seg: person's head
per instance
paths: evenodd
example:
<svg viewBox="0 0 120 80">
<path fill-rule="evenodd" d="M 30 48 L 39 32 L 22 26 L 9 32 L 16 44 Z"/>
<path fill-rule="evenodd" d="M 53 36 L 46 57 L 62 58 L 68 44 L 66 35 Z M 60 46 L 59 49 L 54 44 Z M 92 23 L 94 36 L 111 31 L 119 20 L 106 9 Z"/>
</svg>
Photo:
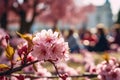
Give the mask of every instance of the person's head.
<svg viewBox="0 0 120 80">
<path fill-rule="evenodd" d="M 88 37 L 87 38 L 91 36 L 92 35 L 90 31 L 88 30 L 87 30 L 84 35 L 84 37 Z"/>
<path fill-rule="evenodd" d="M 98 35 L 102 35 L 106 33 L 105 32 L 104 24 L 98 24 L 97 27 L 97 33 Z"/>
<path fill-rule="evenodd" d="M 114 24 L 114 27 L 115 33 L 118 33 L 116 34 L 120 33 L 120 24 Z"/>
<path fill-rule="evenodd" d="M 68 37 L 71 37 L 69 36 L 73 35 L 74 31 L 73 29 L 69 29 L 68 33 Z"/>
</svg>

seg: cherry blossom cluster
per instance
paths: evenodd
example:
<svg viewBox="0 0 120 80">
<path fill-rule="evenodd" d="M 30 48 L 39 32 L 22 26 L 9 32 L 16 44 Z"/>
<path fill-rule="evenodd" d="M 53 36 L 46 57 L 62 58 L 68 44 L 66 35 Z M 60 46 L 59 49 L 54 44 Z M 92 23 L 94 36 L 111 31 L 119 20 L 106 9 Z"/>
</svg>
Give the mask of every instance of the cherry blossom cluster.
<svg viewBox="0 0 120 80">
<path fill-rule="evenodd" d="M 42 30 L 41 32 L 35 34 L 35 38 L 34 36 L 33 41 L 34 46 L 33 47 L 33 51 L 31 52 L 33 56 L 38 58 L 40 60 L 47 60 L 58 61 L 62 59 L 64 59 L 68 57 L 69 50 L 68 45 L 68 43 L 64 41 L 64 38 L 57 32 L 53 32 L 51 29 L 47 31 L 46 30 Z"/>
<path fill-rule="evenodd" d="M 24 75 L 24 72 L 29 71 L 34 71 L 32 72 L 36 74 L 35 76 L 42 77 L 47 77 L 45 78 L 40 78 L 37 80 L 49 80 L 46 78 L 51 76 L 51 73 L 46 70 L 48 69 L 43 68 L 40 64 L 34 65 L 42 61 L 47 61 L 51 62 L 54 66 L 58 74 L 58 76 L 64 80 L 66 80 L 66 78 L 67 76 L 63 74 L 59 74 L 59 73 L 55 64 L 55 63 L 60 61 L 62 60 L 66 60 L 68 57 L 69 50 L 68 43 L 64 41 L 64 39 L 60 33 L 55 31 L 54 33 L 51 29 L 47 30 L 43 30 L 40 32 L 33 34 L 34 35 L 28 34 L 24 34 L 16 33 L 23 39 L 21 40 L 19 39 L 15 45 L 11 45 L 9 36 L 7 35 L 0 37 L 5 40 L 6 44 L 4 47 L 5 47 L 5 51 L 1 52 L 3 53 L 1 57 L 2 60 L 6 62 L 5 63 L 1 61 L 0 68 L 0 80 L 30 80 L 26 78 L 29 76 Z M 17 74 L 18 71 L 23 71 L 23 74 Z M 13 42 L 11 43 L 14 43 L 14 39 Z M 29 77 L 30 79 L 30 76 Z"/>
<path fill-rule="evenodd" d="M 110 59 L 102 62 L 96 66 L 96 69 L 95 67 L 91 69 L 92 74 L 93 73 L 97 73 L 98 75 L 98 79 L 101 80 L 120 80 L 120 74 L 119 76 L 120 72 L 119 62 L 114 58 L 110 58 Z"/>
</svg>

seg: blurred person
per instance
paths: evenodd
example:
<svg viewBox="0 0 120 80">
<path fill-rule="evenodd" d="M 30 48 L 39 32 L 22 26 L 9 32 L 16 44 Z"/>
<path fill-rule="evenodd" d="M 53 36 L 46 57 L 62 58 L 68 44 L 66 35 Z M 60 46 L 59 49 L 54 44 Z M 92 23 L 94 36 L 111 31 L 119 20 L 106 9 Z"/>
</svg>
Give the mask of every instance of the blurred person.
<svg viewBox="0 0 120 80">
<path fill-rule="evenodd" d="M 113 33 L 113 37 L 112 35 L 113 39 L 113 42 L 111 42 L 111 49 L 115 51 L 117 51 L 117 50 L 120 46 L 120 25 L 119 24 L 115 24 L 114 26 Z"/>
<path fill-rule="evenodd" d="M 98 24 L 97 27 L 97 34 L 98 40 L 94 48 L 95 51 L 101 52 L 108 51 L 110 49 L 108 40 L 107 40 L 105 32 L 104 25 L 102 24 Z"/>
<path fill-rule="evenodd" d="M 77 34 L 76 35 L 73 29 L 70 29 L 68 33 L 67 39 L 68 43 L 71 53 L 75 52 L 79 53 L 80 51 L 80 47 L 79 38 Z"/>
<path fill-rule="evenodd" d="M 83 44 L 87 49 L 89 51 L 93 51 L 93 49 L 95 45 L 97 40 L 96 35 L 92 34 L 89 30 L 85 30 L 87 31 L 83 34 L 82 42 Z"/>
<path fill-rule="evenodd" d="M 120 46 L 120 26 L 119 24 L 118 27 L 116 23 L 116 28 L 114 30 L 114 39 L 113 43 L 115 43 Z"/>
<path fill-rule="evenodd" d="M 86 29 L 82 28 L 80 29 L 79 30 L 79 35 L 80 39 L 83 39 L 83 36 L 86 31 Z"/>
<path fill-rule="evenodd" d="M 69 31 L 65 29 L 61 29 L 61 31 L 60 31 L 65 40 L 67 40 L 67 39 L 69 32 Z"/>
</svg>

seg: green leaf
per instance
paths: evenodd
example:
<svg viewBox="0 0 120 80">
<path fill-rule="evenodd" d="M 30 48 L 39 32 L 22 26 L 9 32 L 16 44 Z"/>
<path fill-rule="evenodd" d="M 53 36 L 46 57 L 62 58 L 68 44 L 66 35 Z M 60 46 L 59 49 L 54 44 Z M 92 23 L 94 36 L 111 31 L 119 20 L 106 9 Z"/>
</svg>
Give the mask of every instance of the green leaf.
<svg viewBox="0 0 120 80">
<path fill-rule="evenodd" d="M 10 68 L 5 64 L 0 64 L 0 69 L 5 69 Z"/>
<path fill-rule="evenodd" d="M 6 57 L 10 60 L 12 60 L 15 52 L 14 48 L 12 47 L 8 44 L 7 48 L 6 49 Z"/>
</svg>

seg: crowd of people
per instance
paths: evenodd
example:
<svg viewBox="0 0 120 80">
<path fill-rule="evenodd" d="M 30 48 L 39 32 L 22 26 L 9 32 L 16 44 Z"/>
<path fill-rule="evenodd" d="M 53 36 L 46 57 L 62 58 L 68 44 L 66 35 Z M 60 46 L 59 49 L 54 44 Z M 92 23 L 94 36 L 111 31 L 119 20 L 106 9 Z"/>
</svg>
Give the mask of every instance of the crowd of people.
<svg viewBox="0 0 120 80">
<path fill-rule="evenodd" d="M 120 25 L 118 24 L 114 24 L 114 26 L 109 29 L 109 30 L 105 28 L 106 27 L 102 24 L 98 24 L 96 27 L 96 31 L 95 33 L 90 31 L 91 30 L 84 29 L 86 30 L 80 30 L 80 31 L 76 33 L 77 32 L 73 29 L 69 29 L 68 32 L 68 34 L 66 38 L 66 42 L 67 40 L 70 48 L 71 53 L 78 53 L 83 50 L 94 51 L 98 52 L 113 51 L 120 51 Z"/>
<path fill-rule="evenodd" d="M 71 54 L 72 53 L 79 53 L 83 50 L 94 51 L 98 52 L 111 51 L 120 51 L 120 24 L 114 24 L 114 26 L 109 29 L 105 29 L 107 28 L 102 24 L 98 24 L 95 28 L 96 32 L 92 31 L 89 29 L 83 29 L 75 30 L 75 27 L 74 29 L 72 28 L 65 30 L 64 28 L 61 32 L 66 41 L 68 42 Z M 15 43 L 16 38 L 18 43 L 21 40 L 17 40 L 20 38 L 16 35 L 15 36 L 16 32 L 14 30 L 13 34 L 15 35 L 11 35 L 11 32 L 10 34 L 12 39 L 11 40 L 12 45 L 14 43 Z M 6 31 L 8 33 L 11 31 L 8 31 L 10 30 Z M 17 44 L 13 45 L 14 46 Z"/>
</svg>

